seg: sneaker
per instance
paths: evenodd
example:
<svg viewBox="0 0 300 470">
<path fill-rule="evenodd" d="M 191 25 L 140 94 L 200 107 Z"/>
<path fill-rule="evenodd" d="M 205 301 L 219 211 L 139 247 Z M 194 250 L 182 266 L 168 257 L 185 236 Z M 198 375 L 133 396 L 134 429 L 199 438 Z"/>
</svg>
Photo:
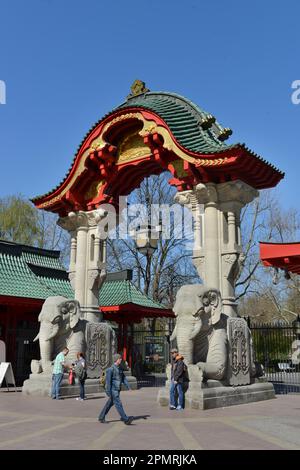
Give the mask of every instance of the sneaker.
<svg viewBox="0 0 300 470">
<path fill-rule="evenodd" d="M 183 408 L 181 406 L 177 406 L 176 410 L 183 410 Z"/>
<path fill-rule="evenodd" d="M 79 401 L 81 399 L 78 397 L 77 396 L 76 401 Z"/>
<path fill-rule="evenodd" d="M 176 408 L 176 406 L 172 405 L 169 407 L 169 410 L 175 410 Z"/>
<path fill-rule="evenodd" d="M 123 422 L 127 425 L 130 425 L 132 422 L 134 418 L 133 416 L 129 416 L 127 420 Z"/>
</svg>

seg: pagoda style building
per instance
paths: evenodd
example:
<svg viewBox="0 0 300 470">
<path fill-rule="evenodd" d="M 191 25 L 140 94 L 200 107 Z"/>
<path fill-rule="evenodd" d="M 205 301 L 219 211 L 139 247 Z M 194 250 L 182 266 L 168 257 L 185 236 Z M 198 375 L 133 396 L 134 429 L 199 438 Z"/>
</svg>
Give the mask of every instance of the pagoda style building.
<svg viewBox="0 0 300 470">
<path fill-rule="evenodd" d="M 98 121 L 89 131 L 80 144 L 67 174 L 56 188 L 41 196 L 35 197 L 33 201 L 36 207 L 57 213 L 60 217 L 59 224 L 71 233 L 71 259 L 69 271 L 69 278 L 87 320 L 98 321 L 100 317 L 98 305 L 98 292 L 106 274 L 105 243 L 98 234 L 97 226 L 105 216 L 104 205 L 110 203 L 117 211 L 119 207 L 119 196 L 125 196 L 138 187 L 143 179 L 151 175 L 157 175 L 167 170 L 173 173 L 169 183 L 177 188 L 176 201 L 190 208 L 194 219 L 194 243 L 193 260 L 204 283 L 221 290 L 225 313 L 230 316 L 236 316 L 235 291 L 235 282 L 243 265 L 243 258 L 240 229 L 240 212 L 243 206 L 258 196 L 258 190 L 276 186 L 285 175 L 241 143 L 228 145 L 224 142 L 231 134 L 231 130 L 220 125 L 215 118 L 184 97 L 172 93 L 148 91 L 143 82 L 136 80 L 126 101 Z"/>
<path fill-rule="evenodd" d="M 33 341 L 37 334 L 39 329 L 38 317 L 45 299 L 50 296 L 61 296 L 72 299 L 74 295 L 66 270 L 59 261 L 60 251 L 50 250 L 0 240 L 0 341 L 4 342 L 6 351 L 5 360 L 12 363 L 17 385 L 21 384 L 29 377 L 31 360 L 39 357 L 39 341 Z M 115 327 L 118 343 L 118 350 L 131 367 L 135 344 L 134 325 L 142 322 L 143 318 L 173 318 L 174 314 L 171 310 L 156 302 L 140 291 L 132 282 L 132 273 L 129 269 L 124 271 L 108 274 L 100 290 L 98 302 L 105 320 L 109 320 Z"/>
</svg>

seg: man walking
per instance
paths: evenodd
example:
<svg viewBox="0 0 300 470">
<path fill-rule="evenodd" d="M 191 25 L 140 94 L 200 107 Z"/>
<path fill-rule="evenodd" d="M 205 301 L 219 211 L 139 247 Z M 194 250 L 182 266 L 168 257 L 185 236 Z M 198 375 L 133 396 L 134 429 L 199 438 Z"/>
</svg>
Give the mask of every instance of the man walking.
<svg viewBox="0 0 300 470">
<path fill-rule="evenodd" d="M 122 360 L 122 356 L 119 354 L 114 354 L 113 359 L 114 363 L 111 367 L 107 369 L 106 374 L 106 383 L 105 387 L 106 393 L 109 398 L 101 412 L 100 412 L 98 420 L 102 423 L 106 423 L 105 417 L 109 411 L 112 406 L 115 406 L 120 416 L 122 421 L 127 425 L 131 424 L 133 420 L 133 416 L 127 416 L 125 412 L 120 398 L 120 394 L 122 383 L 130 390 L 129 384 L 123 370 L 120 367 Z"/>
<path fill-rule="evenodd" d="M 64 372 L 64 368 L 70 367 L 65 362 L 65 355 L 66 357 L 69 351 L 69 350 L 66 346 L 62 352 L 61 352 L 56 356 L 53 369 L 52 382 L 52 389 L 51 393 L 52 399 L 56 399 L 58 400 L 63 399 L 59 396 L 60 386 L 63 378 Z"/>
</svg>

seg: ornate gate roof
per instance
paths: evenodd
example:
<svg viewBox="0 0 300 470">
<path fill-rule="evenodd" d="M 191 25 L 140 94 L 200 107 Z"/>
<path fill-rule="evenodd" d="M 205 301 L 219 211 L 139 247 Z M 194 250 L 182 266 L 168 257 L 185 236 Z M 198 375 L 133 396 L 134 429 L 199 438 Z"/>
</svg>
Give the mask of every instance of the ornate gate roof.
<svg viewBox="0 0 300 470">
<path fill-rule="evenodd" d="M 136 81 L 132 87 L 132 92 L 124 103 L 114 109 L 95 124 L 88 132 L 79 146 L 68 173 L 56 188 L 41 196 L 37 196 L 32 200 L 36 206 L 57 213 L 62 216 L 73 210 L 92 210 L 104 203 L 111 203 L 118 207 L 118 196 L 127 194 L 137 187 L 144 177 L 168 170 L 174 175 L 169 184 L 176 186 L 179 191 L 193 188 L 199 182 L 207 183 L 211 182 L 220 183 L 239 179 L 257 189 L 273 187 L 283 178 L 284 174 L 240 143 L 228 145 L 224 142 L 232 133 L 230 129 L 222 127 L 211 114 L 207 113 L 187 99 L 174 93 L 152 92 L 146 89 L 143 82 Z"/>
</svg>

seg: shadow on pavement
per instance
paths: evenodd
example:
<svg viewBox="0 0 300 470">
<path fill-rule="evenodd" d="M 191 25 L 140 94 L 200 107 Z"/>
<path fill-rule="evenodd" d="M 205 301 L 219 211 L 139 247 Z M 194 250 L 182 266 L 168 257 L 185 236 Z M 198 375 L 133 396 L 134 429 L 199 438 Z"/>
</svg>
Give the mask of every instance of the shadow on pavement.
<svg viewBox="0 0 300 470">
<path fill-rule="evenodd" d="M 152 416 L 150 415 L 141 415 L 139 416 L 133 416 L 133 421 L 141 419 L 145 419 L 145 420 L 150 417 Z M 111 420 L 107 421 L 107 422 L 111 423 L 123 421 L 120 419 L 113 419 L 115 420 Z"/>
</svg>

